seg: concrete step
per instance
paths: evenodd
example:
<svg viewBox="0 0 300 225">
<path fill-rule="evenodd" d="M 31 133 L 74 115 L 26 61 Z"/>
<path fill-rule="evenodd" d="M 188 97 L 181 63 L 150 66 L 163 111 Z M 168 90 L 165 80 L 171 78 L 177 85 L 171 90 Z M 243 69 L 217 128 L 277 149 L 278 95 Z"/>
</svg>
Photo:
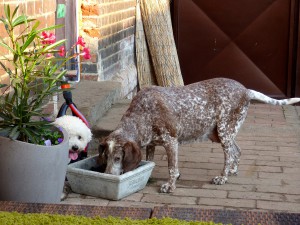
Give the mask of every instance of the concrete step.
<svg viewBox="0 0 300 225">
<path fill-rule="evenodd" d="M 121 87 L 121 83 L 114 81 L 103 81 L 99 82 L 83 80 L 76 84 L 73 85 L 72 96 L 73 101 L 79 110 L 86 118 L 90 124 L 91 127 L 94 127 L 99 119 L 110 109 L 111 105 L 115 103 L 116 101 L 120 99 Z M 64 101 L 63 97 L 61 96 L 59 97 L 58 106 L 60 107 Z"/>
<path fill-rule="evenodd" d="M 115 129 L 119 123 L 123 115 L 126 111 L 128 108 L 131 101 L 132 100 L 126 99 L 122 100 L 120 100 L 113 104 L 109 110 L 103 115 L 103 117 L 98 120 L 96 125 L 93 128 L 93 132 L 96 138 L 102 138 L 106 136 L 110 133 L 115 130 Z"/>
</svg>

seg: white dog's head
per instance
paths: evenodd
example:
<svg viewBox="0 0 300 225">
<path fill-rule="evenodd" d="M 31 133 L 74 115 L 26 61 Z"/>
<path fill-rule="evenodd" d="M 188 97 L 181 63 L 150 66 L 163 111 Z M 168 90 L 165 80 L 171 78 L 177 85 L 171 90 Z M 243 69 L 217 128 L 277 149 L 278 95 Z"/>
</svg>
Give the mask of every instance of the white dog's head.
<svg viewBox="0 0 300 225">
<path fill-rule="evenodd" d="M 84 150 L 87 145 L 91 140 L 92 139 L 92 135 L 91 131 L 83 121 L 79 118 L 74 116 L 66 115 L 58 118 L 52 123 L 56 125 L 56 126 L 64 128 L 67 132 L 69 136 L 69 156 L 72 160 L 76 160 L 78 158 L 78 154 L 79 152 Z"/>
</svg>

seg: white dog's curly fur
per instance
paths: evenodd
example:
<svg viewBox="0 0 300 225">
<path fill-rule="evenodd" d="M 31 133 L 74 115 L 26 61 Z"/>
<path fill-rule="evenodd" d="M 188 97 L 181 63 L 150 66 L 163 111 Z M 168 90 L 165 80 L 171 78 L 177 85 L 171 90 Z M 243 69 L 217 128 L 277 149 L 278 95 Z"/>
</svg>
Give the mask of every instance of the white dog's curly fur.
<svg viewBox="0 0 300 225">
<path fill-rule="evenodd" d="M 72 160 L 76 160 L 78 157 L 78 152 L 83 151 L 92 138 L 92 133 L 91 131 L 83 121 L 79 118 L 74 116 L 66 115 L 58 118 L 52 123 L 56 125 L 56 126 L 64 128 L 67 132 L 69 136 L 69 156 Z"/>
</svg>

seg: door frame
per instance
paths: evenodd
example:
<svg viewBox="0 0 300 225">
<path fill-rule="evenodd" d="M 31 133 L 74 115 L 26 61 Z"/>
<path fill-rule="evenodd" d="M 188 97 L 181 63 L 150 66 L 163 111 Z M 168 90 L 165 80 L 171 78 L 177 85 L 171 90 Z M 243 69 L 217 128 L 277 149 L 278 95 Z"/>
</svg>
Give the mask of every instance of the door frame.
<svg viewBox="0 0 300 225">
<path fill-rule="evenodd" d="M 293 66 L 293 70 L 294 78 L 292 82 L 294 82 L 294 96 L 300 96 L 300 0 L 295 0 L 295 6 L 294 4 L 295 10 L 295 23 L 294 28 L 295 26 L 294 48 L 295 50 L 294 55 L 295 61 Z"/>
</svg>

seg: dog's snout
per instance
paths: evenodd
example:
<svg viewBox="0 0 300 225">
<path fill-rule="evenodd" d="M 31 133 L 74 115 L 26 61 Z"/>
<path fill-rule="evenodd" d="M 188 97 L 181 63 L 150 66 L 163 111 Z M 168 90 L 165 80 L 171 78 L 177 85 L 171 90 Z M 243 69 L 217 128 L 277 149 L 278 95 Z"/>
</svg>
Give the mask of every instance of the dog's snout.
<svg viewBox="0 0 300 225">
<path fill-rule="evenodd" d="M 74 145 L 73 147 L 72 145 L 72 150 L 76 151 L 80 148 L 76 145 Z"/>
</svg>

